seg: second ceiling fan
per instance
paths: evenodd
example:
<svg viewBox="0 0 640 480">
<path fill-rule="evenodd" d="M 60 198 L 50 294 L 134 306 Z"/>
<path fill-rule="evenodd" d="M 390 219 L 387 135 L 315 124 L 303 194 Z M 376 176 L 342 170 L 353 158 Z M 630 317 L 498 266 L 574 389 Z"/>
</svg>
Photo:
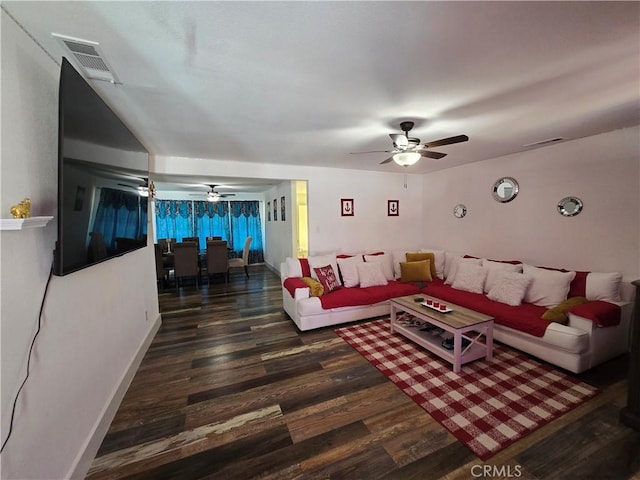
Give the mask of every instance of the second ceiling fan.
<svg viewBox="0 0 640 480">
<path fill-rule="evenodd" d="M 410 121 L 400 123 L 400 127 L 404 134 L 389 134 L 393 142 L 393 150 L 357 152 L 352 153 L 393 153 L 390 157 L 379 164 L 385 164 L 393 161 L 402 166 L 409 166 L 414 164 L 422 157 L 437 159 L 442 158 L 448 154 L 429 150 L 429 148 L 442 146 L 469 141 L 468 135 L 460 135 L 429 142 L 421 143 L 420 138 L 409 137 L 409 133 L 414 126 L 414 122 Z"/>
</svg>

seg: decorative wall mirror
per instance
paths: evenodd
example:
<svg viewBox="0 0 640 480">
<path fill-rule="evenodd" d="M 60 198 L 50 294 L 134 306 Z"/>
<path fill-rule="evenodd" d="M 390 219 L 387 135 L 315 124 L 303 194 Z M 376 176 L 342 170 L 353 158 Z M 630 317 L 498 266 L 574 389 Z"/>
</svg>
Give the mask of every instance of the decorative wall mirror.
<svg viewBox="0 0 640 480">
<path fill-rule="evenodd" d="M 564 198 L 557 203 L 557 208 L 560 214 L 564 216 L 574 216 L 580 213 L 583 207 L 583 203 L 579 198 L 570 196 Z"/>
<path fill-rule="evenodd" d="M 493 190 L 492 194 L 495 200 L 499 202 L 504 203 L 508 202 L 512 200 L 517 196 L 519 189 L 518 183 L 514 178 L 510 177 L 502 177 L 495 182 L 493 186 Z"/>
<path fill-rule="evenodd" d="M 459 204 L 454 207 L 453 212 L 453 213 L 456 218 L 462 218 L 466 215 L 467 211 L 467 210 L 466 206 L 462 204 Z"/>
</svg>

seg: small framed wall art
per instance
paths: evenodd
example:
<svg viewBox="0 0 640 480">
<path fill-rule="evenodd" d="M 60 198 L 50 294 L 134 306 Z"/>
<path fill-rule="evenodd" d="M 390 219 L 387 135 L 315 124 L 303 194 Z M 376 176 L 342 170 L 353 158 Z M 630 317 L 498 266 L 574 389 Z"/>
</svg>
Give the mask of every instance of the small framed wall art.
<svg viewBox="0 0 640 480">
<path fill-rule="evenodd" d="M 273 202 L 273 221 L 277 221 L 278 220 L 278 216 L 277 199 L 274 199 Z"/>
<path fill-rule="evenodd" d="M 399 216 L 399 200 L 388 200 L 387 209 L 387 215 L 390 216 Z"/>
<path fill-rule="evenodd" d="M 354 214 L 354 200 L 352 199 L 348 199 L 345 198 L 341 199 L 341 216 L 353 216 Z"/>
<path fill-rule="evenodd" d="M 267 213 L 267 221 L 271 222 L 271 203 L 269 200 L 267 203 L 267 209 L 266 207 Z"/>
<path fill-rule="evenodd" d="M 282 196 L 280 202 L 281 200 L 281 221 L 285 221 L 286 219 L 285 197 L 286 196 Z"/>
</svg>

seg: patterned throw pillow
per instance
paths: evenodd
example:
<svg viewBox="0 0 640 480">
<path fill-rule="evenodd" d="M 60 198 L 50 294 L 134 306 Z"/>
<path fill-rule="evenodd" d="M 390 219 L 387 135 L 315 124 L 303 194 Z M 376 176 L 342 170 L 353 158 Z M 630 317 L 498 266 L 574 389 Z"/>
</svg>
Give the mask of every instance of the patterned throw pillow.
<svg viewBox="0 0 640 480">
<path fill-rule="evenodd" d="M 331 265 L 327 265 L 319 268 L 314 268 L 314 271 L 319 281 L 322 285 L 324 289 L 325 294 L 335 290 L 340 287 L 340 283 L 337 278 L 335 271 Z"/>
</svg>

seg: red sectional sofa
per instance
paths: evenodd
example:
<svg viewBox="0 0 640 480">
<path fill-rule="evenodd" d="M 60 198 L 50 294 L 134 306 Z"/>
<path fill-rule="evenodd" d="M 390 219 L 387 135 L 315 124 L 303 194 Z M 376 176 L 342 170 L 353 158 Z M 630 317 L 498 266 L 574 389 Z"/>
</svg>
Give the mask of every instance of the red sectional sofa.
<svg viewBox="0 0 640 480">
<path fill-rule="evenodd" d="M 572 372 L 579 373 L 627 351 L 631 309 L 630 302 L 591 300 L 571 308 L 567 313 L 568 320 L 565 325 L 541 319 L 548 307 L 525 302 L 516 305 L 510 305 L 489 299 L 486 293 L 474 293 L 456 288 L 450 283 L 445 283 L 444 259 L 440 258 L 438 276 L 427 282 L 404 282 L 397 280 L 388 280 L 386 285 L 341 287 L 317 297 L 311 296 L 309 286 L 301 278 L 311 275 L 311 270 L 304 259 L 298 269 L 298 259 L 288 259 L 281 264 L 283 308 L 300 330 L 308 330 L 390 314 L 389 299 L 396 297 L 415 294 L 425 294 L 493 316 L 495 320 L 494 336 L 496 340 L 528 353 Z M 585 286 L 589 272 L 580 272 L 571 283 L 571 294 L 581 293 L 586 295 Z M 403 255 L 401 250 L 387 256 L 395 260 L 393 270 L 397 270 Z M 318 257 L 320 263 L 326 263 L 328 256 Z M 461 256 L 452 253 L 451 258 Z M 335 261 L 334 268 L 340 270 Z M 394 278 L 400 272 L 394 271 Z"/>
</svg>

